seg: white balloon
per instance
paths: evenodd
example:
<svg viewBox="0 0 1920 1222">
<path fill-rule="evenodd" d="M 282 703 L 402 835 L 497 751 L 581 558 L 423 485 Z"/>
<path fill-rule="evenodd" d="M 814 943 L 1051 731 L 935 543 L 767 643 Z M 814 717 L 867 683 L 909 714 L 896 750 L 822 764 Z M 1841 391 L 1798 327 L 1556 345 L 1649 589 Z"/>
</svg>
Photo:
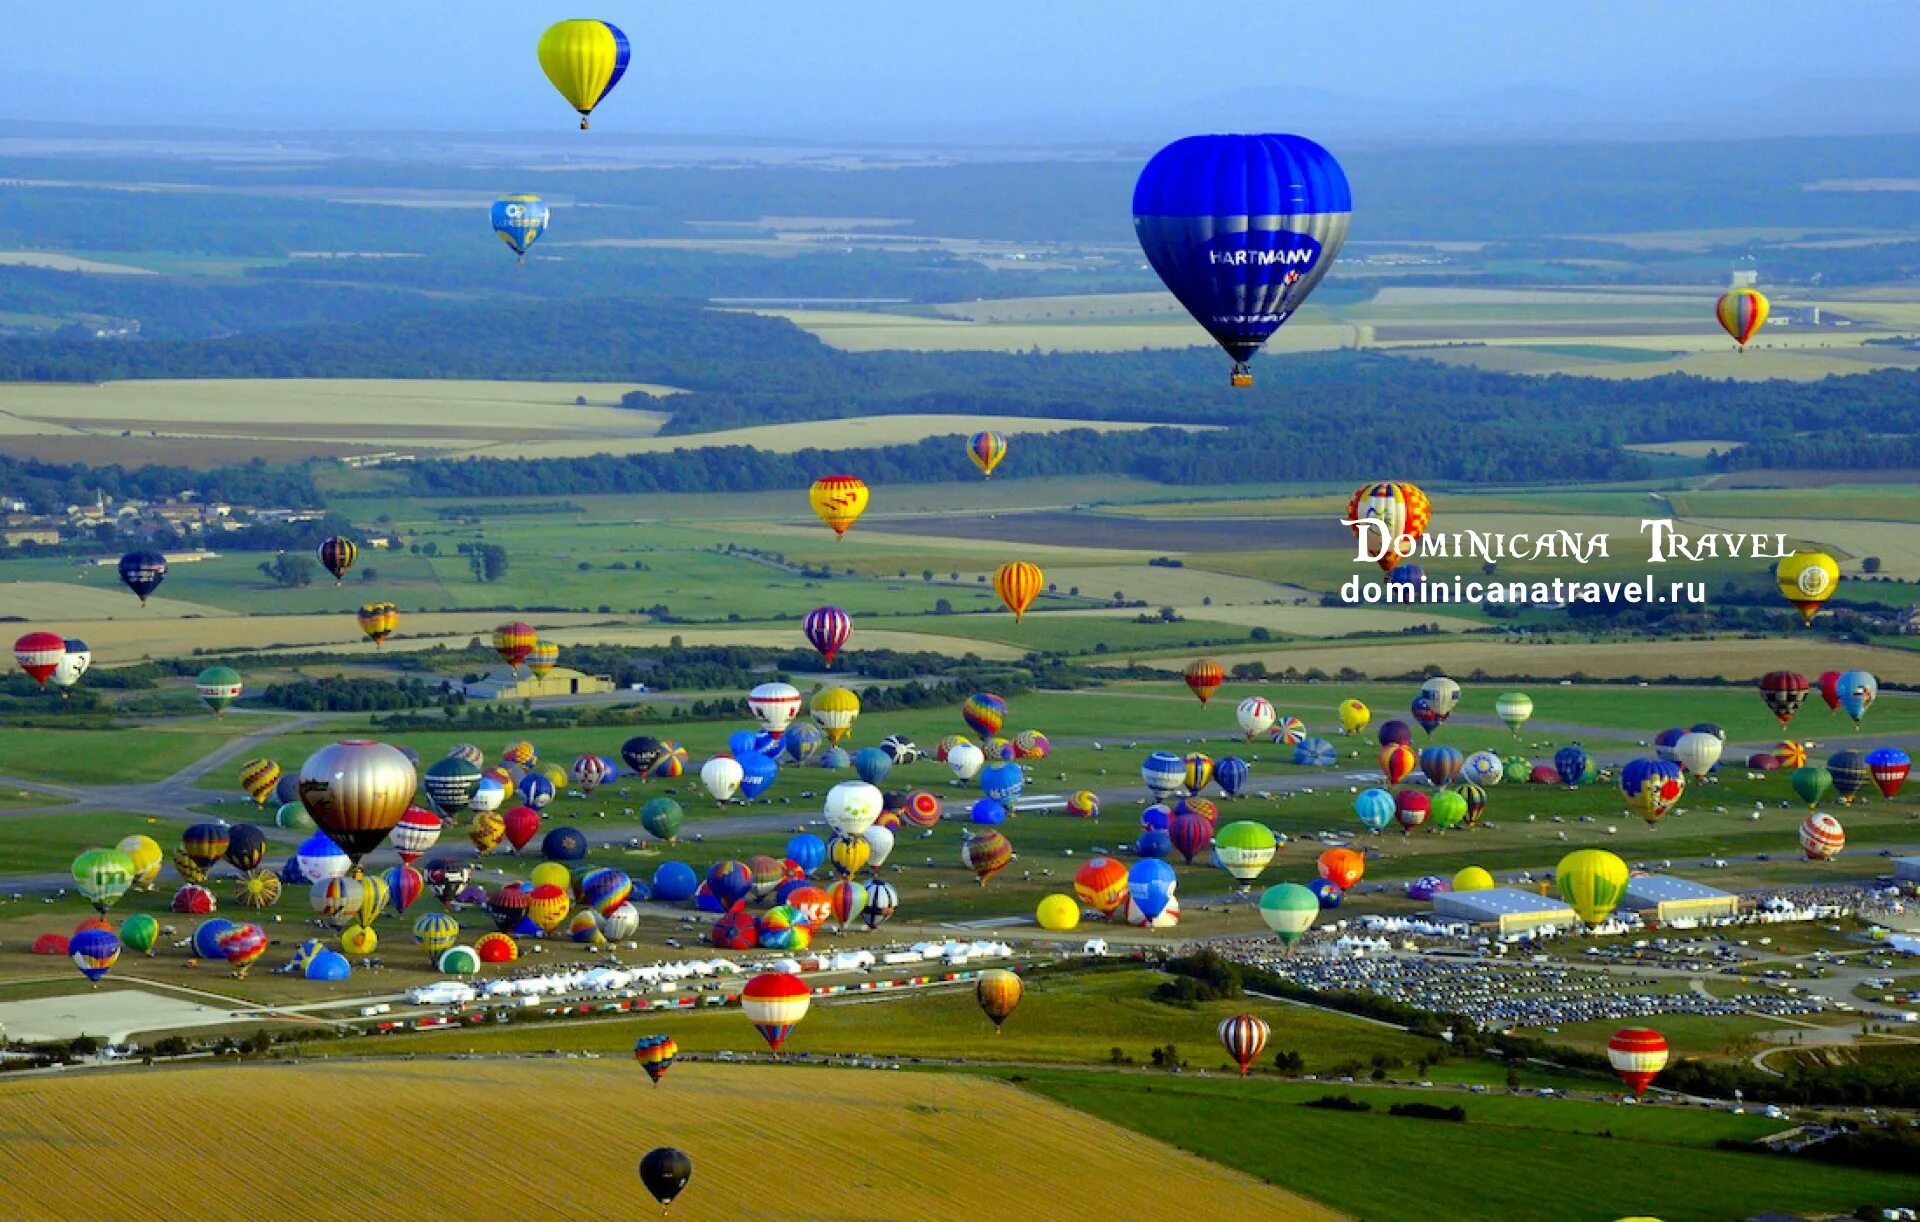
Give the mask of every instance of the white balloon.
<svg viewBox="0 0 1920 1222">
<path fill-rule="evenodd" d="M 876 823 L 863 831 L 862 836 L 870 846 L 869 869 L 877 870 L 884 865 L 894 846 L 895 840 L 894 833 L 888 828 Z"/>
<path fill-rule="evenodd" d="M 595 913 L 595 921 L 600 933 L 611 942 L 624 941 L 637 931 L 639 916 L 636 908 L 630 903 L 623 903 L 607 914 Z"/>
<path fill-rule="evenodd" d="M 1268 732 L 1276 721 L 1276 712 L 1272 704 L 1263 697 L 1254 696 L 1243 700 L 1237 708 L 1237 719 L 1243 734 L 1250 740 Z"/>
<path fill-rule="evenodd" d="M 961 781 L 968 781 L 974 778 L 985 763 L 985 756 L 981 749 L 970 743 L 959 743 L 948 750 L 947 762 L 955 778 Z"/>
<path fill-rule="evenodd" d="M 837 784 L 830 789 L 825 799 L 823 811 L 825 821 L 831 829 L 841 836 L 849 838 L 860 837 L 873 825 L 884 807 L 884 795 L 878 788 L 864 781 L 850 781 Z"/>
<path fill-rule="evenodd" d="M 750 692 L 747 702 L 751 711 L 765 729 L 776 735 L 784 732 L 799 712 L 802 704 L 801 693 L 793 686 L 783 682 L 771 682 L 758 685 Z"/>
<path fill-rule="evenodd" d="M 703 784 L 716 801 L 724 802 L 732 798 L 738 790 L 744 777 L 744 770 L 738 761 L 730 757 L 716 757 L 707 761 L 702 767 L 700 777 Z"/>
<path fill-rule="evenodd" d="M 1682 736 L 1673 748 L 1675 759 L 1696 778 L 1704 778 L 1710 773 L 1721 757 L 1724 745 L 1718 735 L 1694 730 Z"/>
</svg>

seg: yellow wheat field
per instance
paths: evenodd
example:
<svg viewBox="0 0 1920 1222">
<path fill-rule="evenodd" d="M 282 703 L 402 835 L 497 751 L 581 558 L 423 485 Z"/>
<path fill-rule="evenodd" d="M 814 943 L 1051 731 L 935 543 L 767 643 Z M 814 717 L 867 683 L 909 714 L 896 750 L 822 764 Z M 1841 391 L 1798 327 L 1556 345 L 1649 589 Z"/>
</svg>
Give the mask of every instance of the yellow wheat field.
<svg viewBox="0 0 1920 1222">
<path fill-rule="evenodd" d="M 0 1083 L 0 1142 L 8 1172 L 0 1178 L 0 1216 L 20 1220 L 191 1215 L 209 1219 L 364 1217 L 416 1219 L 646 1217 L 656 1208 L 635 1174 L 638 1158 L 655 1145 L 677 1145 L 694 1159 L 694 1178 L 671 1211 L 682 1222 L 704 1219 L 1031 1219 L 1054 1202 L 1101 1201 L 1111 1217 L 1319 1219 L 1338 1215 L 1227 1169 L 994 1081 L 949 1075 L 681 1064 L 657 1090 L 630 1063 L 531 1059 L 507 1061 L 379 1061 L 128 1070 Z"/>
</svg>

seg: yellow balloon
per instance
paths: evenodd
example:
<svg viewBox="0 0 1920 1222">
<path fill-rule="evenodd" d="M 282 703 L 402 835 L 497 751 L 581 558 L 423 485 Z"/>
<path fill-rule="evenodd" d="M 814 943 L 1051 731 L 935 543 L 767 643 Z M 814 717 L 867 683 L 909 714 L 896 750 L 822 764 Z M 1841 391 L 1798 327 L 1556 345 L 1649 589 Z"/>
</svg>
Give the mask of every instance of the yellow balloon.
<svg viewBox="0 0 1920 1222">
<path fill-rule="evenodd" d="M 846 475 L 830 475 L 817 480 L 809 488 L 809 501 L 815 513 L 841 537 L 857 521 L 867 508 L 870 498 L 869 489 L 861 479 Z"/>
<path fill-rule="evenodd" d="M 581 116 L 580 128 L 588 129 L 587 117 L 619 81 L 627 67 L 631 49 L 623 32 L 606 21 L 575 19 L 558 22 L 543 32 L 538 45 L 538 59 L 549 81 Z"/>
<path fill-rule="evenodd" d="M 1820 552 L 1796 552 L 1779 562 L 1776 575 L 1778 587 L 1783 596 L 1802 613 L 1803 621 L 1809 622 L 1838 586 L 1839 566 L 1831 556 Z"/>
<path fill-rule="evenodd" d="M 1457 872 L 1452 881 L 1452 889 L 1456 892 L 1464 892 L 1492 889 L 1497 885 L 1491 873 L 1479 866 L 1468 866 Z"/>
<path fill-rule="evenodd" d="M 1560 896 L 1587 924 L 1599 924 L 1612 913 L 1624 895 L 1629 879 L 1629 867 L 1620 857 L 1608 851 L 1597 849 L 1581 849 L 1567 855 L 1556 868 L 1555 879 Z"/>
<path fill-rule="evenodd" d="M 1345 700 L 1339 707 L 1338 714 L 1343 733 L 1354 734 L 1365 728 L 1369 722 L 1371 714 L 1367 705 L 1356 699 Z"/>
<path fill-rule="evenodd" d="M 379 940 L 373 930 L 365 926 L 356 924 L 346 928 L 340 936 L 342 950 L 349 955 L 364 956 L 375 952 Z"/>
<path fill-rule="evenodd" d="M 850 837 L 834 836 L 828 847 L 828 857 L 838 873 L 850 877 L 866 866 L 871 858 L 871 843 L 863 837 Z"/>
<path fill-rule="evenodd" d="M 133 886 L 148 890 L 156 880 L 163 861 L 162 851 L 156 841 L 142 833 L 124 837 L 117 845 L 119 850 L 128 854 L 134 862 Z"/>
<path fill-rule="evenodd" d="M 545 861 L 535 866 L 530 873 L 530 882 L 532 887 L 550 884 L 557 886 L 564 890 L 569 890 L 571 885 L 571 872 L 566 864 L 550 861 Z"/>
<path fill-rule="evenodd" d="M 1079 923 L 1081 914 L 1079 904 L 1074 897 L 1062 894 L 1050 894 L 1040 901 L 1036 910 L 1036 918 L 1042 928 L 1051 932 L 1062 932 L 1074 929 Z"/>
<path fill-rule="evenodd" d="M 827 736 L 831 744 L 837 745 L 849 732 L 860 711 L 860 700 L 853 691 L 835 687 L 821 690 L 814 695 L 809 704 L 809 712 L 813 721 Z"/>
</svg>

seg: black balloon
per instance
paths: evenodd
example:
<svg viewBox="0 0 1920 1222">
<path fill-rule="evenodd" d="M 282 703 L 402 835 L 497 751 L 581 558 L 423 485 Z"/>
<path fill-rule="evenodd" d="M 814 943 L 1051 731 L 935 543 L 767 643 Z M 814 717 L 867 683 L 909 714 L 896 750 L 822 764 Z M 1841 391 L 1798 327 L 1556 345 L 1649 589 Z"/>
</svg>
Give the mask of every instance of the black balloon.
<svg viewBox="0 0 1920 1222">
<path fill-rule="evenodd" d="M 644 1186 L 663 1206 L 668 1206 L 685 1188 L 693 1173 L 693 1162 L 686 1153 L 674 1147 L 660 1147 L 650 1151 L 640 1160 L 638 1172 Z"/>
</svg>

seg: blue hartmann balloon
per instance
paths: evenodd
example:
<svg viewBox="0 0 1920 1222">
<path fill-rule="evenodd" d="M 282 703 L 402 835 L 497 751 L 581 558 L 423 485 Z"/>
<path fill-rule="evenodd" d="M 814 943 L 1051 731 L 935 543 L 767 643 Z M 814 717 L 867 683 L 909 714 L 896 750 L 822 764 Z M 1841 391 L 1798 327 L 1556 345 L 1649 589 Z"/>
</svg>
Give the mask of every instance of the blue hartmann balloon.
<svg viewBox="0 0 1920 1222">
<path fill-rule="evenodd" d="M 516 791 L 525 803 L 536 810 L 541 810 L 551 803 L 556 795 L 556 789 L 552 781 L 542 773 L 529 772 L 518 781 Z"/>
<path fill-rule="evenodd" d="M 778 765 L 774 760 L 764 754 L 751 753 L 736 757 L 744 772 L 738 791 L 738 797 L 744 800 L 753 800 L 766 791 L 778 777 Z"/>
<path fill-rule="evenodd" d="M 1234 360 L 1233 384 L 1251 384 L 1246 362 L 1305 300 L 1330 269 L 1345 239 L 1352 205 L 1349 184 L 1337 160 L 1320 144 L 1295 135 L 1209 135 L 1184 138 L 1160 150 L 1143 169 L 1135 188 L 1133 207 L 1136 235 L 1151 265 L 1172 293 Z"/>
<path fill-rule="evenodd" d="M 727 752 L 737 759 L 742 756 L 760 752 L 759 732 L 751 729 L 741 729 L 730 733 L 727 742 Z"/>
<path fill-rule="evenodd" d="M 1323 909 L 1330 909 L 1339 907 L 1345 893 L 1331 880 L 1324 878 L 1314 878 L 1307 884 L 1308 888 L 1315 896 Z"/>
<path fill-rule="evenodd" d="M 1014 802 L 1024 790 L 1024 774 L 1019 764 L 1011 762 L 1004 762 L 984 767 L 979 774 L 979 783 L 982 791 L 987 797 L 1004 804 Z"/>
<path fill-rule="evenodd" d="M 794 722 L 780 738 L 780 746 L 789 760 L 796 763 L 803 762 L 818 752 L 825 743 L 825 734 L 810 722 Z"/>
<path fill-rule="evenodd" d="M 853 754 L 852 761 L 856 774 L 865 782 L 877 785 L 889 774 L 893 766 L 893 759 L 887 752 L 878 747 L 869 746 L 860 749 Z"/>
<path fill-rule="evenodd" d="M 493 230 L 507 246 L 515 252 L 519 262 L 523 263 L 526 251 L 545 231 L 549 222 L 549 208 L 539 197 L 532 195 L 514 195 L 497 200 L 491 207 L 491 221 Z"/>
<path fill-rule="evenodd" d="M 1226 796 L 1233 797 L 1243 790 L 1250 776 L 1250 767 L 1245 760 L 1234 756 L 1220 758 L 1215 764 L 1214 779 Z"/>
<path fill-rule="evenodd" d="M 1156 798 L 1165 799 L 1183 792 L 1186 773 L 1186 763 L 1180 755 L 1166 751 L 1155 751 L 1148 756 L 1140 768 L 1143 782 Z"/>
</svg>

